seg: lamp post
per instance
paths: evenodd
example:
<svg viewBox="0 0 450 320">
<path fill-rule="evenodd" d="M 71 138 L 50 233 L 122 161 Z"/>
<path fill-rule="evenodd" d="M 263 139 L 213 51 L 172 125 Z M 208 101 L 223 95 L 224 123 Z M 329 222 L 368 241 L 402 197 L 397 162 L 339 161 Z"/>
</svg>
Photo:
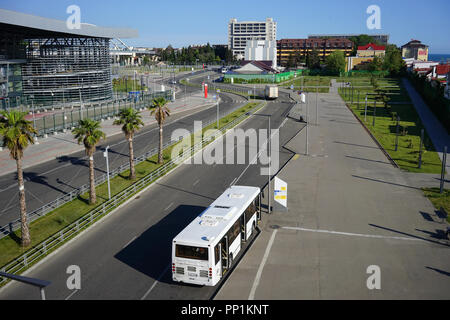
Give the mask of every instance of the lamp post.
<svg viewBox="0 0 450 320">
<path fill-rule="evenodd" d="M 106 160 L 107 171 L 107 175 L 108 191 L 108 200 L 111 199 L 110 183 L 109 170 L 109 164 L 108 151 L 110 147 L 111 146 L 107 146 L 103 154 Z"/>
</svg>

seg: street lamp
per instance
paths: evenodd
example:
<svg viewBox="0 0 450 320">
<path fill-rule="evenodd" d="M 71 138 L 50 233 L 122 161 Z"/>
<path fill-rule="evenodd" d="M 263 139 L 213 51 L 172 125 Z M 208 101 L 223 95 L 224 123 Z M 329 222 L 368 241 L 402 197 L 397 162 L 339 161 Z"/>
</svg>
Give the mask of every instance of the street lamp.
<svg viewBox="0 0 450 320">
<path fill-rule="evenodd" d="M 266 117 L 268 118 L 268 144 L 269 162 L 269 166 L 268 185 L 268 212 L 270 215 L 271 211 L 271 189 L 270 185 L 271 177 L 271 164 L 272 166 L 271 157 L 271 115 L 263 114 L 256 114 L 246 113 L 246 115 L 250 115 Z"/>
<path fill-rule="evenodd" d="M 110 147 L 111 146 L 107 146 L 103 154 L 106 160 L 107 171 L 107 175 L 108 191 L 108 200 L 112 199 L 111 198 L 110 183 L 109 170 L 109 166 L 108 151 Z"/>
</svg>

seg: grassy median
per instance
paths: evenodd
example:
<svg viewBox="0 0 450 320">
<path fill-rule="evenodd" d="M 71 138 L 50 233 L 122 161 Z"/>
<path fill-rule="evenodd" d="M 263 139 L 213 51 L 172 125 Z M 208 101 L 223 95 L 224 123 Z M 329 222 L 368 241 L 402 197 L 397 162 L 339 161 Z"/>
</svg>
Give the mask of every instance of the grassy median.
<svg viewBox="0 0 450 320">
<path fill-rule="evenodd" d="M 425 129 L 421 168 L 418 168 L 421 131 L 424 127 L 413 105 L 407 104 L 388 103 L 388 108 L 383 107 L 379 103 L 375 109 L 372 103 L 368 103 L 367 112 L 367 117 L 365 117 L 365 103 L 361 101 L 359 104 L 355 103 L 350 103 L 348 95 L 344 98 L 344 90 L 340 87 L 339 92 L 347 104 L 361 121 L 362 121 L 392 158 L 402 169 L 412 172 L 429 173 L 440 173 L 441 167 L 441 162 L 430 138 Z M 388 84 L 395 87 L 388 90 L 392 93 L 395 92 L 398 96 L 394 101 L 403 100 L 410 101 L 408 96 L 403 89 L 399 80 L 395 79 L 382 79 L 378 83 Z M 396 115 L 400 116 L 398 142 L 398 150 L 395 151 L 397 133 L 397 126 Z M 371 79 L 357 78 L 360 83 L 369 82 Z M 375 125 L 372 124 L 375 110 Z"/>
<path fill-rule="evenodd" d="M 101 206 L 108 198 L 107 182 L 96 187 L 97 201 L 96 205 L 89 205 L 89 192 L 87 192 L 76 199 L 58 208 L 41 218 L 30 223 L 30 233 L 32 242 L 31 246 L 25 249 L 20 246 L 20 240 L 21 234 L 20 229 L 8 236 L 0 239 L 0 266 L 3 266 L 38 244 L 72 223 L 96 207 Z M 157 164 L 157 154 L 146 160 L 136 165 L 136 180 L 132 181 L 128 179 L 129 174 L 128 170 L 115 177 L 110 180 L 111 194 L 113 196 L 135 183 L 161 166 L 163 164 Z M 260 103 L 249 103 L 219 120 L 219 126 L 221 127 L 255 108 Z M 175 145 L 164 149 L 164 163 L 171 161 L 171 153 Z M 216 128 L 216 122 L 202 129 L 202 133 L 209 129 Z M 86 169 L 86 182 L 88 182 L 88 172 Z M 191 138 L 193 142 L 194 135 L 192 133 Z"/>
</svg>

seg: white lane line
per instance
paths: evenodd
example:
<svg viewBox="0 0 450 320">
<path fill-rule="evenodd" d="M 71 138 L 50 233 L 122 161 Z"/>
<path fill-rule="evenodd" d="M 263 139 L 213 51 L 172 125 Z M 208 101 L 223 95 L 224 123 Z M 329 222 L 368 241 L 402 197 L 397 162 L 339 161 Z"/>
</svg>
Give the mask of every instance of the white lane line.
<svg viewBox="0 0 450 320">
<path fill-rule="evenodd" d="M 268 244 L 261 263 L 259 267 L 254 281 L 251 290 L 248 300 L 254 300 L 256 288 L 258 287 L 262 273 L 264 267 L 266 263 L 272 246 L 275 238 L 276 232 L 277 234 L 278 229 L 277 229 L 275 230 L 274 230 Z"/>
<path fill-rule="evenodd" d="M 65 298 L 65 300 L 69 300 L 77 291 L 78 293 L 78 289 L 75 289 L 69 296 Z"/>
<path fill-rule="evenodd" d="M 311 229 L 296 227 L 282 227 L 282 229 L 296 230 L 301 231 L 309 232 L 324 233 L 335 234 L 340 235 L 353 236 L 370 238 L 387 239 L 403 240 L 412 241 L 423 241 L 425 240 L 415 238 L 403 237 L 386 236 L 376 235 L 361 234 L 353 233 L 341 232 L 326 230 L 315 229 Z"/>
<path fill-rule="evenodd" d="M 163 210 L 166 211 L 175 203 L 173 202 L 171 202 L 168 206 L 169 207 L 167 207 Z"/>
<path fill-rule="evenodd" d="M 136 236 L 133 237 L 133 238 L 122 247 L 122 249 L 126 247 L 133 241 L 138 237 Z"/>
<path fill-rule="evenodd" d="M 166 268 L 158 278 L 153 284 L 150 288 L 141 299 L 142 300 L 144 300 L 150 293 L 153 289 L 159 282 L 160 280 L 170 267 L 170 265 L 169 264 Z"/>
</svg>

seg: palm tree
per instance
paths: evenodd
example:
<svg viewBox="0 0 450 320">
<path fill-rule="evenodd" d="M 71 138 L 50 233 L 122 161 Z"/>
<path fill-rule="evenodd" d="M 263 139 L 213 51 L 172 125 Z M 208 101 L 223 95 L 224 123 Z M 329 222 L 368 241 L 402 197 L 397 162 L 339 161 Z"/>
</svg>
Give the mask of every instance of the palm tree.
<svg viewBox="0 0 450 320">
<path fill-rule="evenodd" d="M 79 126 L 72 130 L 72 132 L 80 145 L 82 143 L 84 144 L 86 153 L 89 157 L 89 170 L 90 192 L 90 197 L 89 204 L 96 204 L 95 182 L 94 171 L 94 162 L 93 155 L 95 151 L 97 145 L 102 138 L 106 140 L 106 136 L 104 132 L 100 130 L 101 128 L 99 121 L 92 120 L 88 118 L 84 120 L 79 120 Z"/>
<path fill-rule="evenodd" d="M 150 111 L 150 115 L 154 115 L 157 122 L 159 126 L 159 147 L 158 164 L 162 164 L 163 162 L 163 124 L 167 117 L 170 116 L 170 110 L 165 106 L 168 102 L 165 98 L 161 97 L 153 99 L 153 107 L 155 108 L 150 107 L 151 113 Z"/>
<path fill-rule="evenodd" d="M 131 108 L 122 109 L 119 114 L 119 119 L 115 120 L 113 124 L 116 125 L 123 125 L 122 130 L 129 144 L 129 152 L 130 170 L 130 174 L 129 179 L 135 179 L 136 175 L 135 174 L 134 158 L 133 143 L 133 139 L 135 132 L 139 130 L 144 125 L 141 114 L 136 110 L 130 107 Z"/>
<path fill-rule="evenodd" d="M 22 164 L 23 153 L 25 149 L 30 143 L 34 145 L 34 135 L 38 133 L 30 121 L 25 120 L 26 112 L 14 111 L 7 112 L 3 111 L 0 118 L 0 136 L 2 136 L 3 144 L 5 146 L 9 149 L 11 158 L 16 160 L 19 191 L 20 208 L 21 228 L 21 245 L 24 247 L 30 246 L 31 242 L 27 220 L 25 194 Z"/>
</svg>

